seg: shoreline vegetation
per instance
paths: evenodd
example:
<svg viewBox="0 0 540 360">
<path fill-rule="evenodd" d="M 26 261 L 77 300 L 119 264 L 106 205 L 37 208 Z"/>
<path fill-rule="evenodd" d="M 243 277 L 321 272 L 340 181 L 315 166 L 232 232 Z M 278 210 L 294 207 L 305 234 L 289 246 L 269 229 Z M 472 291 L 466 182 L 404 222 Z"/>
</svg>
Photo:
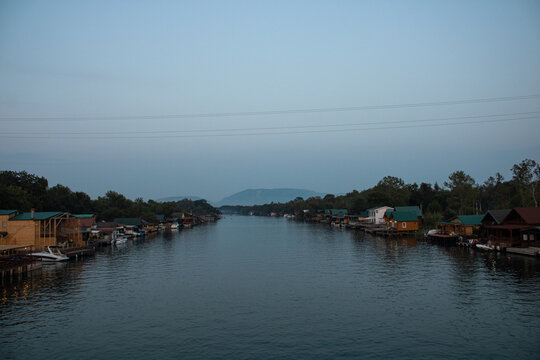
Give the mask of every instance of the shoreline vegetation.
<svg viewBox="0 0 540 360">
<path fill-rule="evenodd" d="M 24 171 L 19 172 L 11 171 L 0 171 L 0 209 L 16 209 L 20 211 L 27 212 L 33 209 L 38 212 L 43 211 L 53 211 L 68 212 L 74 214 L 95 214 L 97 221 L 111 221 L 116 218 L 130 218 L 139 217 L 151 223 L 160 223 L 156 215 L 160 214 L 170 218 L 176 213 L 188 213 L 194 215 L 217 215 L 221 214 L 220 210 L 212 206 L 205 200 L 192 200 L 186 199 L 175 201 L 167 201 L 163 202 L 151 200 L 145 201 L 141 198 L 130 200 L 120 193 L 110 190 L 105 195 L 93 200 L 84 192 L 75 192 L 63 185 L 56 185 L 49 188 L 47 179 Z"/>
<path fill-rule="evenodd" d="M 530 159 L 526 159 L 511 167 L 512 178 L 507 180 L 498 172 L 480 184 L 468 174 L 461 170 L 453 172 L 443 184 L 417 183 L 407 184 L 400 178 L 392 176 L 386 176 L 371 188 L 361 191 L 354 190 L 342 196 L 336 196 L 329 194 L 323 197 L 313 197 L 305 199 L 299 197 L 286 203 L 272 203 L 263 205 L 243 206 L 239 205 L 231 206 L 223 206 L 219 208 L 223 214 L 230 214 L 264 216 L 277 216 L 294 215 L 296 219 L 303 220 L 305 214 L 315 214 L 320 213 L 327 209 L 347 209 L 349 214 L 360 214 L 368 209 L 383 206 L 388 206 L 393 208 L 403 206 L 418 206 L 424 214 L 422 225 L 422 231 L 434 228 L 439 222 L 459 215 L 474 214 L 482 214 L 491 209 L 510 209 L 516 207 L 538 207 L 538 190 L 540 182 L 540 163 Z"/>
</svg>

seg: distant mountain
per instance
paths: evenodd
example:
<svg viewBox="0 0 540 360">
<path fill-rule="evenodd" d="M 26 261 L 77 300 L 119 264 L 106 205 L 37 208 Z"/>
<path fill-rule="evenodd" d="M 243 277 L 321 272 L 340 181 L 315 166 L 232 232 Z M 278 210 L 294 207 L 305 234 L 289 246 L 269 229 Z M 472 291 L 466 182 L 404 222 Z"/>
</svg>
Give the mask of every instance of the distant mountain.
<svg viewBox="0 0 540 360">
<path fill-rule="evenodd" d="M 195 201 L 198 200 L 202 200 L 202 198 L 195 196 L 171 196 L 173 197 L 168 197 L 162 198 L 155 200 L 158 202 L 169 202 L 178 201 L 186 199 Z"/>
<path fill-rule="evenodd" d="M 289 189 L 286 188 L 282 189 L 250 189 L 242 191 L 227 197 L 216 203 L 215 206 L 232 205 L 260 205 L 274 202 L 275 203 L 284 203 L 293 200 L 298 197 L 301 197 L 305 199 L 316 196 L 324 196 L 324 194 L 318 193 L 310 190 L 302 189 Z"/>
</svg>

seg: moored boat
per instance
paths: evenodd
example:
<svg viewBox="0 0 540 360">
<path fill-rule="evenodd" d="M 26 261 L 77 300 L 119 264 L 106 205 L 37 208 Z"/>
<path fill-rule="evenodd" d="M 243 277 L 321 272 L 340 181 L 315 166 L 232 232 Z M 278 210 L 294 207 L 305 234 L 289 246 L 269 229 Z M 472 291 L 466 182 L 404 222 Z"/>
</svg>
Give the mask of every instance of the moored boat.
<svg viewBox="0 0 540 360">
<path fill-rule="evenodd" d="M 29 254 L 30 256 L 34 257 L 39 258 L 43 261 L 64 261 L 69 259 L 69 257 L 60 251 L 60 247 L 56 246 L 47 246 L 47 249 L 43 251 Z"/>
<path fill-rule="evenodd" d="M 490 245 L 476 243 L 478 244 L 475 245 L 477 249 L 484 251 L 493 251 L 495 249 L 494 246 Z"/>
</svg>

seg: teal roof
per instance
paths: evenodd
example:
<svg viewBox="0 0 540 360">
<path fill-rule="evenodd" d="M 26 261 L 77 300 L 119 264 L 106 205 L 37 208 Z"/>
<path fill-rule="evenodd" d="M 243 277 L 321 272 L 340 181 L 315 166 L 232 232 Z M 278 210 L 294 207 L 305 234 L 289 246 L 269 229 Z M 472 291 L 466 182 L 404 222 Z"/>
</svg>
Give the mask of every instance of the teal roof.
<svg viewBox="0 0 540 360">
<path fill-rule="evenodd" d="M 142 223 L 141 218 L 115 218 L 114 221 L 115 222 L 120 225 L 121 225 L 140 226 Z"/>
<path fill-rule="evenodd" d="M 348 211 L 347 209 L 325 209 L 325 214 L 340 215 L 347 215 Z"/>
<path fill-rule="evenodd" d="M 16 210 L 0 210 L 0 215 L 9 215 L 14 213 L 18 211 Z"/>
<path fill-rule="evenodd" d="M 481 222 L 484 216 L 483 214 L 481 215 L 459 215 L 452 218 L 448 221 L 450 222 L 456 218 L 460 220 L 461 224 L 466 225 L 481 225 Z"/>
<path fill-rule="evenodd" d="M 33 219 L 31 212 L 27 212 L 16 216 L 10 219 L 11 220 L 45 220 L 56 216 L 62 214 L 62 212 L 36 212 L 35 211 Z"/>
<path fill-rule="evenodd" d="M 418 216 L 416 212 L 400 211 L 395 211 L 391 213 L 392 219 L 396 221 L 418 221 Z"/>
<path fill-rule="evenodd" d="M 400 211 L 412 213 L 416 214 L 417 218 L 418 216 L 423 217 L 423 215 L 421 209 L 420 210 L 419 206 L 396 206 L 395 209 L 396 211 Z"/>
<path fill-rule="evenodd" d="M 82 219 L 86 219 L 94 217 L 94 214 L 73 214 L 74 217 Z"/>
<path fill-rule="evenodd" d="M 535 226 L 537 227 L 532 227 L 520 230 L 521 232 L 528 231 L 540 231 L 540 226 Z"/>
</svg>

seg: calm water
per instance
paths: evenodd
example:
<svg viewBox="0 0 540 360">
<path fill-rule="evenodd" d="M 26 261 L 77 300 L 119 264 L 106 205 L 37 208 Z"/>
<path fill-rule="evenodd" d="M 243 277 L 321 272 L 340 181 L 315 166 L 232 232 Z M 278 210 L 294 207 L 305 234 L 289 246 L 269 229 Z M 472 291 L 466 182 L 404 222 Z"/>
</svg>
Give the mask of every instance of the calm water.
<svg viewBox="0 0 540 360">
<path fill-rule="evenodd" d="M 417 358 L 538 358 L 540 349 L 540 261 L 525 257 L 475 253 L 466 249 L 441 247 L 411 240 L 384 240 L 360 233 L 292 222 L 277 218 L 229 217 L 218 223 L 176 233 L 159 235 L 152 239 L 106 250 L 87 260 L 47 266 L 41 272 L 19 282 L 0 287 L 0 359 L 189 358 L 256 359 Z"/>
</svg>

